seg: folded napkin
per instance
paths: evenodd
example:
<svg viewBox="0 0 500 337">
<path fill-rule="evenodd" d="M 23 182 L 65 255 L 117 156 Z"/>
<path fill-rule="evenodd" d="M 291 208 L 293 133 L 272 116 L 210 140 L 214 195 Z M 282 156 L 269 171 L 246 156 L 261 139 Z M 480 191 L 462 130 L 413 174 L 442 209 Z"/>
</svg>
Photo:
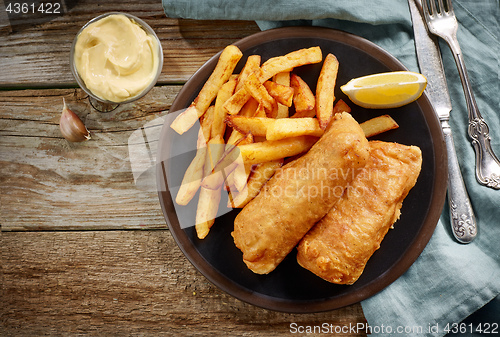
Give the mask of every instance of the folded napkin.
<svg viewBox="0 0 500 337">
<path fill-rule="evenodd" d="M 480 328 L 500 321 L 500 239 L 500 191 L 479 185 L 475 179 L 474 151 L 467 137 L 467 111 L 458 73 L 451 54 L 446 45 L 442 44 L 443 60 L 453 106 L 451 125 L 463 175 L 477 219 L 479 230 L 476 240 L 467 245 L 457 243 L 451 233 L 447 202 L 432 238 L 421 255 L 405 274 L 381 292 L 362 302 L 362 306 L 373 336 L 392 335 L 416 335 L 441 336 L 455 331 L 471 337 L 479 331 L 474 323 L 482 323 Z M 256 20 L 261 30 L 290 25 L 311 25 L 335 28 L 359 35 L 379 45 L 403 62 L 410 71 L 419 71 L 416 59 L 412 25 L 407 2 L 403 0 L 330 0 L 308 1 L 289 0 L 261 1 L 227 0 L 162 0 L 166 15 L 170 17 L 201 19 L 231 19 Z M 500 118 L 499 71 L 500 59 L 499 26 L 500 8 L 498 0 L 455 0 L 453 4 L 460 26 L 458 36 L 479 108 L 489 126 L 493 149 L 500 155 Z M 483 306 L 479 312 L 463 321 Z"/>
</svg>

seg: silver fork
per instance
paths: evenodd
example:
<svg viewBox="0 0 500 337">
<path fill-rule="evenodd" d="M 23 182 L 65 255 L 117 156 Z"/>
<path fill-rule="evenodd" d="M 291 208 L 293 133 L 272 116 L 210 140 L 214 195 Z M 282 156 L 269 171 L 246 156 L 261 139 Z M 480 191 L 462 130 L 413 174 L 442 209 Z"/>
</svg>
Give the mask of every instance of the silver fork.
<svg viewBox="0 0 500 337">
<path fill-rule="evenodd" d="M 470 85 L 467 72 L 459 44 L 457 38 L 458 23 L 452 7 L 451 0 L 437 0 L 437 5 L 435 0 L 422 0 L 422 5 L 426 23 L 430 32 L 444 39 L 449 46 L 451 50 L 457 66 L 465 95 L 469 118 L 468 133 L 475 151 L 476 157 L 476 177 L 479 183 L 495 189 L 500 189 L 500 162 L 492 150 L 490 142 L 489 129 L 479 111 Z"/>
</svg>

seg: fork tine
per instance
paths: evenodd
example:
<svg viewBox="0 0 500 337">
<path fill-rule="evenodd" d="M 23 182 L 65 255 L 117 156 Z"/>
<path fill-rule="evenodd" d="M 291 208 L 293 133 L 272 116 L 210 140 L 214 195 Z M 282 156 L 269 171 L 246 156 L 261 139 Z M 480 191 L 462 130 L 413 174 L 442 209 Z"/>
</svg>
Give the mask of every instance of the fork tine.
<svg viewBox="0 0 500 337">
<path fill-rule="evenodd" d="M 450 15 L 454 15 L 454 9 L 453 11 L 452 1 L 450 0 L 446 0 L 447 11 Z"/>
<path fill-rule="evenodd" d="M 431 15 L 435 15 L 439 14 L 437 12 L 435 1 L 436 0 L 429 0 L 430 4 L 430 8 L 431 10 L 429 11 Z"/>
<path fill-rule="evenodd" d="M 438 10 L 439 11 L 436 13 L 441 15 L 445 14 L 446 10 L 444 6 L 443 0 L 438 0 Z"/>
<path fill-rule="evenodd" d="M 422 0 L 421 3 L 423 9 L 423 13 L 426 19 L 427 21 L 430 14 L 430 12 L 428 4 L 428 0 Z"/>
</svg>

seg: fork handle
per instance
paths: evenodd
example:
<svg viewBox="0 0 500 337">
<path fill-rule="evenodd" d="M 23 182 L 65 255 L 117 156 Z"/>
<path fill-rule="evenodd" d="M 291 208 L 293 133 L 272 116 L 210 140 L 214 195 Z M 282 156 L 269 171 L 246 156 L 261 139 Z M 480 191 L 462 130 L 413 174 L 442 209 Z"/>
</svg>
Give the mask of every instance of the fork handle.
<svg viewBox="0 0 500 337">
<path fill-rule="evenodd" d="M 476 179 L 483 185 L 496 189 L 500 189 L 500 177 L 499 173 L 500 166 L 500 162 L 494 153 L 490 143 L 489 128 L 482 116 L 478 108 L 469 80 L 468 75 L 460 48 L 455 38 L 445 39 L 449 45 L 455 60 L 459 73 L 467 105 L 469 122 L 468 123 L 468 134 L 475 151 L 476 171 Z"/>
<path fill-rule="evenodd" d="M 448 157 L 448 199 L 450 211 L 450 219 L 453 234 L 458 242 L 463 243 L 469 243 L 477 236 L 477 227 L 475 217 L 461 173 L 457 157 L 452 134 L 448 120 L 441 121 Z"/>
</svg>

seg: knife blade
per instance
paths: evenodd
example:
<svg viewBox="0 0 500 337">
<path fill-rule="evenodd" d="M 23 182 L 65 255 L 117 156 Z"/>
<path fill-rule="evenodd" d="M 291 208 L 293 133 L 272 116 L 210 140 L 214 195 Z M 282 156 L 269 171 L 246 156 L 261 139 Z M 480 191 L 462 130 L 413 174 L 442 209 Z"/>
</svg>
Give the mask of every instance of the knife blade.
<svg viewBox="0 0 500 337">
<path fill-rule="evenodd" d="M 426 77 L 428 81 L 426 89 L 429 97 L 437 113 L 440 120 L 449 118 L 452 106 L 448 90 L 447 82 L 444 73 L 440 50 L 437 38 L 429 33 L 422 16 L 420 0 L 409 0 L 409 4 L 413 25 L 418 64 L 421 72 Z"/>
<path fill-rule="evenodd" d="M 425 90 L 441 123 L 448 156 L 448 199 L 451 225 L 453 234 L 457 241 L 461 243 L 469 243 L 474 240 L 477 234 L 477 226 L 474 214 L 466 188 L 463 180 L 458 161 L 454 144 L 452 132 L 449 123 L 450 114 L 452 106 L 442 62 L 440 49 L 437 39 L 429 33 L 422 15 L 422 9 L 420 0 L 408 0 L 413 26 L 417 58 L 420 71 L 427 79 L 427 86 Z"/>
</svg>

